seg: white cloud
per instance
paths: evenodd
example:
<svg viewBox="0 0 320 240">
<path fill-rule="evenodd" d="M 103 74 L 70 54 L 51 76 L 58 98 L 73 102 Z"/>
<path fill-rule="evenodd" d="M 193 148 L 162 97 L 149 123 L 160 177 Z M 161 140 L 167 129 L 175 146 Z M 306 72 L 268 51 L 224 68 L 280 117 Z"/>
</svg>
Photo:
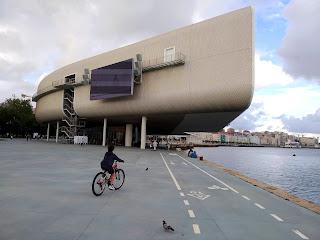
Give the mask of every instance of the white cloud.
<svg viewBox="0 0 320 240">
<path fill-rule="evenodd" d="M 294 80 L 291 76 L 283 71 L 282 67 L 273 63 L 269 60 L 263 60 L 260 54 L 258 52 L 255 57 L 255 88 L 258 89 L 262 88 L 276 85 L 279 86 L 284 86 L 289 84 L 293 82 Z"/>
<path fill-rule="evenodd" d="M 284 68 L 287 72 L 296 77 L 302 77 L 306 79 L 312 79 L 320 83 L 320 70 L 319 66 L 320 58 L 320 50 L 319 46 L 320 38 L 320 1 L 316 0 L 310 0 L 306 1 L 302 0 L 292 0 L 285 8 L 283 14 L 287 21 L 288 25 L 285 36 L 283 39 L 281 48 L 279 49 L 279 53 L 284 62 Z"/>
<path fill-rule="evenodd" d="M 167 0 L 162 1 L 150 0 L 143 0 L 134 5 L 129 1 L 112 1 L 102 0 L 92 1 L 88 0 L 70 1 L 59 0 L 55 1 L 42 1 L 32 0 L 28 1 L 18 0 L 2 0 L 0 4 L 0 81 L 13 82 L 27 81 L 36 83 L 42 73 L 50 71 L 69 63 L 137 41 L 183 26 L 190 24 L 195 21 L 202 20 L 246 6 L 251 3 L 256 7 L 257 11 L 262 12 L 266 9 L 272 9 L 278 1 L 271 1 L 266 4 L 264 1 L 251 2 L 241 0 L 213 1 L 207 0 L 201 1 L 191 0 L 187 2 L 182 0 L 173 1 Z M 258 59 L 257 67 L 258 71 L 257 86 L 268 86 L 273 78 L 261 78 L 271 67 L 277 74 L 277 69 L 270 63 Z M 0 101 L 14 93 L 14 89 L 0 89 Z M 32 75 L 34 80 L 29 80 Z"/>
<path fill-rule="evenodd" d="M 290 84 L 285 88 L 277 88 L 279 89 L 269 88 L 261 89 L 255 92 L 251 106 L 242 114 L 229 125 L 237 129 L 245 129 L 253 131 L 280 131 L 300 133 L 319 133 L 320 113 L 320 88 L 317 84 L 304 86 L 293 86 Z"/>
<path fill-rule="evenodd" d="M 143 0 L 133 4 L 131 1 L 115 1 L 99 0 L 95 1 L 85 0 L 58 1 L 16 0 L 1 0 L 0 5 L 0 79 L 1 83 L 0 94 L 0 102 L 13 94 L 23 91 L 27 94 L 32 94 L 35 88 L 28 82 L 38 83 L 37 79 L 45 72 L 52 71 L 66 64 L 137 41 L 164 32 L 192 23 L 195 0 L 190 0 L 187 4 L 184 0 L 170 1 Z"/>
<path fill-rule="evenodd" d="M 279 17 L 277 11 L 285 6 L 277 0 L 264 1 L 226 0 L 228 1 L 208 0 L 199 1 L 193 0 L 185 1 L 181 0 L 171 1 L 142 0 L 134 4 L 130 1 L 84 0 L 57 1 L 17 0 L 1 0 L 0 5 L 0 102 L 13 94 L 19 95 L 23 93 L 30 95 L 34 93 L 36 86 L 46 73 L 68 63 L 106 51 L 183 26 L 252 4 L 255 8 L 256 14 L 270 20 Z M 281 127 L 281 120 L 276 118 L 285 113 L 289 117 L 299 118 L 312 113 L 320 106 L 319 99 L 319 89 L 310 87 L 293 87 L 294 79 L 283 71 L 282 67 L 264 58 L 266 53 L 257 52 L 255 60 L 256 78 L 256 93 L 253 99 L 254 103 L 242 120 L 237 122 L 239 126 L 246 123 L 248 127 L 271 129 L 273 127 Z M 296 7 L 292 10 L 288 9 L 285 15 L 290 22 L 282 53 L 298 53 L 307 47 L 306 54 L 317 54 L 319 50 L 317 46 L 320 32 L 309 34 L 314 28 L 315 21 L 309 22 L 313 16 L 308 16 L 307 25 L 301 26 L 301 19 L 304 15 L 295 16 L 290 12 L 296 12 Z M 268 94 L 261 90 L 279 86 L 280 90 Z M 303 58 L 303 65 L 313 64 L 313 58 Z M 289 64 L 292 59 L 287 56 L 286 68 L 289 72 Z M 296 34 L 302 29 L 307 32 L 307 36 Z M 309 4 L 304 9 L 310 8 Z M 290 87 L 286 90 L 282 87 Z"/>
<path fill-rule="evenodd" d="M 264 111 L 271 116 L 277 117 L 284 114 L 284 115 L 291 116 L 299 118 L 311 113 L 318 109 L 320 105 L 320 88 L 315 86 L 311 86 L 299 87 L 288 87 L 281 89 L 277 90 L 273 89 L 269 91 L 268 90 L 256 93 L 253 100 L 254 102 L 263 103 L 264 107 Z"/>
</svg>

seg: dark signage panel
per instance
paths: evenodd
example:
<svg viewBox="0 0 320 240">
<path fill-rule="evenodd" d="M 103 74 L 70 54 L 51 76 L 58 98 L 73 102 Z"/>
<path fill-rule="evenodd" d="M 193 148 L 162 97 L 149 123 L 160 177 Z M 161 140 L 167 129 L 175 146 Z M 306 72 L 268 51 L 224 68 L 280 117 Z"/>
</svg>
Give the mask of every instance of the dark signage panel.
<svg viewBox="0 0 320 240">
<path fill-rule="evenodd" d="M 110 65 L 96 69 L 91 71 L 91 79 L 90 100 L 97 100 L 106 99 L 124 96 L 128 96 L 133 95 L 133 59 L 129 59 L 124 61 L 123 61 Z"/>
</svg>

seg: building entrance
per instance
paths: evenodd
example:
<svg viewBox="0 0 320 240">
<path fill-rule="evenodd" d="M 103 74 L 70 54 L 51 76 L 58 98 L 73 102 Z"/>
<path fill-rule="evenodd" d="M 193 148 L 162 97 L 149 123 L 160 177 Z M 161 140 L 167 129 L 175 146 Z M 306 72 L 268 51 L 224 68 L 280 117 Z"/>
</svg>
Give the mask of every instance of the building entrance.
<svg viewBox="0 0 320 240">
<path fill-rule="evenodd" d="M 108 127 L 107 140 L 108 144 L 112 144 L 118 146 L 124 146 L 125 142 L 125 127 L 123 126 L 110 126 L 112 127 Z"/>
</svg>

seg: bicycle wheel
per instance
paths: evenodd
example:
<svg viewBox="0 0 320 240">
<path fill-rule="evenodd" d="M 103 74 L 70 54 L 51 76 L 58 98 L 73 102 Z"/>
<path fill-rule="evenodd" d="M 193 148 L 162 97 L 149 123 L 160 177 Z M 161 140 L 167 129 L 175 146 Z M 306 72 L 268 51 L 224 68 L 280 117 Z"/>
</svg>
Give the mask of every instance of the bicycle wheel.
<svg viewBox="0 0 320 240">
<path fill-rule="evenodd" d="M 106 181 L 104 177 L 105 173 L 101 172 L 100 172 L 96 174 L 92 183 L 92 191 L 95 196 L 99 196 L 104 192 L 106 184 Z"/>
<path fill-rule="evenodd" d="M 117 169 L 115 173 L 115 177 L 114 184 L 113 183 L 115 190 L 116 190 L 120 189 L 122 186 L 124 182 L 125 178 L 125 174 L 123 170 L 121 169 Z"/>
</svg>

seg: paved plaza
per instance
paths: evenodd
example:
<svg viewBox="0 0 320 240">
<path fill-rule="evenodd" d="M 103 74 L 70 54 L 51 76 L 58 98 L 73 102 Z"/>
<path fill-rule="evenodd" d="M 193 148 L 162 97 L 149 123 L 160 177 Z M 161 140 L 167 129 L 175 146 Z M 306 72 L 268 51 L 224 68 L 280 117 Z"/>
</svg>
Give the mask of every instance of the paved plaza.
<svg viewBox="0 0 320 240">
<path fill-rule="evenodd" d="M 83 146 L 21 140 L 12 140 L 0 141 L 0 240 L 21 239 L 25 240 L 56 239 L 61 240 L 108 239 L 139 239 L 143 240 L 162 239 L 238 239 L 320 239 L 320 216 L 306 209 L 302 208 L 216 169 L 206 166 L 200 161 L 188 158 L 182 152 L 144 150 L 120 147 L 116 148 L 115 153 L 126 162 L 119 164 L 126 174 L 124 186 L 118 191 L 106 191 L 101 197 L 95 197 L 91 191 L 91 184 L 94 176 L 100 169 L 100 162 L 107 148 L 91 145 Z M 166 232 L 162 227 L 163 218 L 174 227 L 175 232 Z"/>
</svg>

